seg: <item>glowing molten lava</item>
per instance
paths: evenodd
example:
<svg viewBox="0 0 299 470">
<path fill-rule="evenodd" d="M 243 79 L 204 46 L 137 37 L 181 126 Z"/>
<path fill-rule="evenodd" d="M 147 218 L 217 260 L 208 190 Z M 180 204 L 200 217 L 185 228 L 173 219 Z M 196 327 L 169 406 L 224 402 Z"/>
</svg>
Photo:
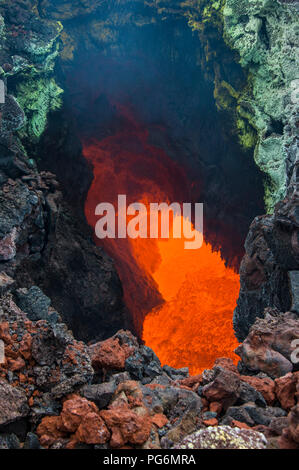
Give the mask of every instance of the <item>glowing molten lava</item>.
<svg viewBox="0 0 299 470">
<path fill-rule="evenodd" d="M 210 244 L 205 244 L 198 250 L 184 250 L 183 240 L 172 239 L 166 242 L 159 241 L 158 246 L 161 259 L 161 263 L 153 275 L 158 285 L 159 290 L 166 302 L 159 308 L 154 309 L 146 318 L 144 323 L 143 338 L 146 344 L 154 350 L 163 364 L 167 364 L 177 368 L 189 366 L 192 375 L 212 366 L 217 357 L 230 357 L 236 362 L 236 357 L 233 352 L 238 343 L 233 333 L 232 324 L 232 313 L 236 305 L 239 289 L 239 276 L 231 269 L 226 267 L 218 252 L 213 252 Z"/>
<path fill-rule="evenodd" d="M 104 248 L 115 260 L 124 290 L 124 298 L 132 314 L 134 327 L 147 345 L 154 349 L 162 363 L 177 367 L 189 366 L 191 373 L 196 373 L 211 366 L 217 357 L 231 357 L 236 363 L 236 357 L 233 352 L 237 345 L 232 326 L 232 314 L 235 307 L 239 289 L 239 276 L 230 268 L 226 266 L 219 253 L 212 251 L 212 247 L 206 243 L 198 250 L 184 250 L 184 239 L 155 240 L 151 239 L 132 239 L 99 240 L 95 239 L 96 243 Z M 93 166 L 94 178 L 86 201 L 85 212 L 89 224 L 94 228 L 98 219 L 95 215 L 95 207 L 101 202 L 111 202 L 117 208 L 117 194 L 127 194 L 128 204 L 135 202 L 188 202 L 188 183 L 184 171 L 168 157 L 163 150 L 148 143 L 148 131 L 142 126 L 135 122 L 126 110 L 119 108 L 119 112 L 123 119 L 121 129 L 113 135 L 100 141 L 84 142 L 84 156 Z"/>
</svg>

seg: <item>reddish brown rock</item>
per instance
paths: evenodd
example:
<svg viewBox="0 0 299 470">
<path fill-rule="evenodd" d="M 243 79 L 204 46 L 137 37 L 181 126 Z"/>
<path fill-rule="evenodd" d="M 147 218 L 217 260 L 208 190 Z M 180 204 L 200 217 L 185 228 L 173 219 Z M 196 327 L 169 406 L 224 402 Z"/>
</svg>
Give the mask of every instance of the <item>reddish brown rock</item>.
<svg viewBox="0 0 299 470">
<path fill-rule="evenodd" d="M 61 416 L 51 416 L 43 418 L 40 424 L 37 429 L 37 435 L 39 436 L 41 445 L 47 448 L 54 444 L 57 440 L 66 436 L 66 433 L 61 430 L 62 426 Z"/>
<path fill-rule="evenodd" d="M 158 428 L 162 428 L 163 427 L 168 423 L 168 419 L 164 414 L 160 413 L 159 414 L 155 414 L 152 418 L 152 421 Z"/>
<path fill-rule="evenodd" d="M 14 371 L 18 371 L 24 368 L 25 366 L 26 365 L 24 360 L 20 357 L 19 356 L 16 360 L 10 359 L 8 359 L 8 366 L 9 370 Z"/>
<path fill-rule="evenodd" d="M 121 345 L 119 339 L 114 337 L 106 340 L 102 342 L 97 343 L 89 347 L 89 351 L 92 362 L 93 367 L 96 369 L 103 369 L 107 370 L 111 369 L 120 370 L 124 370 L 125 366 L 125 362 L 128 357 L 132 354 L 132 348 L 125 344 Z"/>
<path fill-rule="evenodd" d="M 274 402 L 276 397 L 275 394 L 275 383 L 272 379 L 268 378 L 262 378 L 251 376 L 241 376 L 241 380 L 248 383 L 250 385 L 262 394 L 264 398 L 268 405 L 272 405 Z"/>
<path fill-rule="evenodd" d="M 205 398 L 210 402 L 221 402 L 223 409 L 227 409 L 228 407 L 233 405 L 237 400 L 239 396 L 240 390 L 240 380 L 239 376 L 230 370 L 226 369 L 219 368 L 213 381 L 207 385 L 203 387 L 202 393 Z"/>
<path fill-rule="evenodd" d="M 193 389 L 198 387 L 201 383 L 202 379 L 202 375 L 200 374 L 199 374 L 195 376 L 191 376 L 184 379 L 178 381 L 178 384 L 183 387 L 190 389 L 194 390 Z"/>
<path fill-rule="evenodd" d="M 239 420 L 232 420 L 230 425 L 232 426 L 230 427 L 236 427 L 242 429 L 251 429 L 246 423 L 238 421 Z"/>
<path fill-rule="evenodd" d="M 0 324 L 0 339 L 4 341 L 4 343 L 9 344 L 11 343 L 11 337 L 9 333 L 9 323 L 7 322 L 3 322 L 1 323 Z"/>
<path fill-rule="evenodd" d="M 283 409 L 290 410 L 296 403 L 296 399 L 295 395 L 296 391 L 296 385 L 297 383 L 295 375 L 291 373 L 286 374 L 286 375 L 275 380 L 275 392 L 278 399 Z"/>
<path fill-rule="evenodd" d="M 211 426 L 217 426 L 218 424 L 218 420 L 215 418 L 210 418 L 212 419 L 204 420 L 203 419 L 203 424 L 208 427 Z"/>
<path fill-rule="evenodd" d="M 93 412 L 97 413 L 98 410 L 95 404 L 79 396 L 75 395 L 72 398 L 64 402 L 63 409 L 61 413 L 61 424 L 63 430 L 69 433 L 75 433 L 81 423 L 89 413 Z"/>
<path fill-rule="evenodd" d="M 84 418 L 81 422 L 78 428 L 74 437 L 75 441 L 76 441 L 88 444 L 103 444 L 110 440 L 110 433 L 107 428 L 102 418 L 95 412 L 88 412 Z"/>
<path fill-rule="evenodd" d="M 104 410 L 100 412 L 100 415 L 104 420 L 109 430 L 111 431 L 112 435 L 110 442 L 110 446 L 114 448 L 121 447 L 126 444 L 141 445 L 147 441 L 150 434 L 152 423 L 151 418 L 147 416 L 140 416 L 134 411 L 124 408 L 114 408 L 110 410 Z"/>
<path fill-rule="evenodd" d="M 223 357 L 225 358 L 218 358 L 215 360 L 214 367 L 217 366 L 219 366 L 223 368 L 231 371 L 239 375 L 239 373 L 237 367 L 234 363 L 232 359 Z"/>
<path fill-rule="evenodd" d="M 299 449 L 299 404 L 298 404 L 292 408 L 289 413 L 287 419 L 287 426 L 282 431 L 282 435 L 278 439 L 278 444 L 279 448 L 284 449 Z"/>
<path fill-rule="evenodd" d="M 265 309 L 265 318 L 258 318 L 250 330 L 249 334 L 245 340 L 235 351 L 240 357 L 244 365 L 251 370 L 261 371 L 273 378 L 281 377 L 292 371 L 293 367 L 291 356 L 293 352 L 292 344 L 294 339 L 299 339 L 299 319 L 295 314 L 289 313 L 282 313 L 269 309 Z"/>
<path fill-rule="evenodd" d="M 133 381 L 129 380 L 118 385 L 110 404 L 109 408 L 119 408 L 123 407 L 127 408 L 128 407 L 132 409 L 136 408 L 136 407 L 142 410 L 143 414 L 148 414 L 148 410 L 144 407 L 143 402 L 143 394 L 140 387 L 140 383 Z"/>
<path fill-rule="evenodd" d="M 210 411 L 212 412 L 216 412 L 218 416 L 221 413 L 222 409 L 222 404 L 218 402 L 211 402 L 209 408 Z"/>
<path fill-rule="evenodd" d="M 25 360 L 29 360 L 31 357 L 32 351 L 32 337 L 29 333 L 25 333 L 20 343 L 19 350 L 20 354 L 22 355 Z"/>
</svg>

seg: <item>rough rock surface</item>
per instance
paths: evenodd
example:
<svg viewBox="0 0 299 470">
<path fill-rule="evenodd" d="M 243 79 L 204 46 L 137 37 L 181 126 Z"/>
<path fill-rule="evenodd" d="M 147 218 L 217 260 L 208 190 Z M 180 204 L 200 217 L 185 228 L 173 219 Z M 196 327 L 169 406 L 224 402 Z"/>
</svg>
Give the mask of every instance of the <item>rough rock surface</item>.
<svg viewBox="0 0 299 470">
<path fill-rule="evenodd" d="M 261 371 L 273 378 L 283 376 L 295 369 L 297 365 L 293 363 L 292 356 L 294 352 L 294 341 L 299 340 L 299 319 L 298 315 L 291 313 L 287 313 L 283 314 L 271 309 L 266 309 L 264 318 L 258 318 L 251 328 L 248 336 L 242 344 L 236 349 L 236 353 L 241 357 L 243 363 L 247 369 L 254 371 Z"/>
<path fill-rule="evenodd" d="M 296 6 L 274 0 L 250 2 L 231 0 L 216 2 L 147 2 L 146 15 L 139 15 L 137 9 L 145 6 L 142 0 L 131 1 L 126 23 L 141 27 L 167 14 L 174 18 L 187 17 L 190 27 L 198 31 L 205 46 L 207 71 L 212 77 L 217 108 L 223 109 L 233 102 L 238 136 L 243 146 L 252 149 L 257 143 L 255 158 L 258 165 L 270 178 L 266 191 L 266 201 L 269 208 L 284 195 L 290 181 L 288 197 L 277 205 L 273 215 L 259 217 L 253 222 L 246 243 L 246 255 L 241 266 L 241 291 L 234 321 L 237 336 L 244 342 L 238 349 L 241 360 L 237 369 L 229 359 L 218 359 L 213 368 L 191 378 L 186 369 L 177 370 L 161 364 L 154 351 L 138 342 L 129 331 L 118 330 L 126 326 L 121 284 L 112 260 L 92 243 L 90 230 L 73 213 L 63 199 L 55 176 L 48 172 L 38 172 L 34 160 L 28 156 L 25 147 L 36 153 L 35 145 L 45 130 L 49 111 L 59 108 L 62 91 L 55 81 L 54 67 L 59 53 L 66 64 L 73 59 L 76 46 L 68 30 L 63 32 L 60 20 L 70 20 L 107 6 L 107 2 L 73 1 L 63 0 L 54 5 L 47 0 L 36 1 L 8 0 L 0 5 L 0 77 L 5 82 L 5 103 L 0 106 L 0 339 L 4 347 L 4 360 L 0 365 L 0 448 L 11 449 L 22 448 L 136 448 L 153 449 L 177 447 L 182 448 L 299 448 L 299 390 L 298 363 L 292 360 L 292 340 L 298 340 L 299 271 L 298 264 L 298 166 L 294 170 L 297 96 L 297 82 L 294 78 L 295 63 L 294 26 Z M 240 54 L 240 64 L 252 71 L 244 93 L 221 79 L 226 67 L 212 71 L 211 39 L 216 31 L 224 32 L 226 39 Z M 114 20 L 107 24 L 91 20 L 89 34 L 83 38 L 85 47 L 100 47 L 107 39 L 112 48 L 117 41 Z M 77 339 L 99 341 L 88 345 Z"/>
<path fill-rule="evenodd" d="M 241 111 L 247 115 L 249 121 L 258 132 L 259 138 L 255 151 L 255 160 L 257 164 L 269 177 L 266 188 L 266 202 L 268 209 L 272 210 L 275 204 L 285 196 L 296 158 L 297 146 L 296 138 L 298 131 L 296 124 L 298 113 L 298 41 L 296 41 L 296 33 L 298 18 L 298 2 L 283 3 L 276 0 L 248 2 L 244 0 L 227 0 L 223 11 L 224 23 L 224 32 L 230 45 L 239 52 L 241 65 L 252 71 L 252 98 L 244 94 L 239 101 Z"/>
<path fill-rule="evenodd" d="M 247 336 L 250 327 L 258 316 L 262 316 L 263 310 L 267 307 L 277 308 L 281 313 L 291 310 L 298 314 L 297 309 L 297 293 L 294 274 L 299 271 L 298 230 L 299 226 L 298 215 L 298 167 L 296 166 L 294 172 L 294 179 L 287 198 L 277 204 L 273 215 L 260 216 L 255 219 L 250 228 L 245 244 L 246 253 L 241 263 L 240 272 L 241 287 L 238 302 L 234 314 L 234 326 L 238 339 L 242 341 Z M 290 275 L 291 273 L 293 282 L 291 282 Z"/>
<path fill-rule="evenodd" d="M 210 427 L 204 430 L 201 430 L 186 438 L 182 442 L 179 446 L 175 447 L 179 449 L 265 449 L 267 445 L 267 441 L 263 434 L 255 431 L 244 429 L 239 429 L 237 428 L 233 429 L 227 426 L 220 426 L 216 428 Z"/>
<path fill-rule="evenodd" d="M 0 379 L 0 427 L 6 425 L 10 423 L 18 420 L 27 416 L 29 410 L 26 398 L 26 395 L 23 391 L 16 387 L 13 387 L 4 381 L 5 380 Z"/>
<path fill-rule="evenodd" d="M 59 36 L 63 27 L 59 21 L 41 18 L 35 1 L 10 0 L 0 5 L 0 78 L 5 83 L 5 103 L 0 106 L 0 274 L 9 276 L 16 281 L 16 287 L 29 289 L 29 294 L 39 287 L 51 297 L 52 304 L 57 308 L 79 339 L 104 339 L 126 325 L 122 288 L 112 260 L 100 249 L 95 247 L 91 238 L 91 232 L 84 221 L 78 219 L 63 200 L 56 178 L 50 172 L 37 172 L 36 162 L 28 154 L 28 147 L 37 159 L 37 143 L 46 128 L 48 113 L 60 107 L 62 91 L 55 81 L 54 68 L 59 52 Z M 20 292 L 15 296 L 18 303 L 21 296 Z M 22 306 L 26 299 L 23 295 Z M 89 316 L 88 320 L 84 320 L 85 315 Z"/>
<path fill-rule="evenodd" d="M 0 445 L 4 448 L 49 448 L 53 449 L 96 448 L 142 448 L 146 449 L 173 448 L 263 448 L 267 446 L 286 448 L 298 448 L 298 372 L 291 372 L 274 380 L 259 369 L 255 371 L 256 375 L 245 375 L 245 364 L 241 365 L 242 375 L 230 359 L 217 359 L 213 368 L 199 375 L 190 377 L 187 370 L 176 370 L 167 366 L 162 368 L 158 359 L 152 351 L 140 344 L 130 332 L 122 330 L 109 339 L 89 346 L 75 340 L 57 312 L 46 301 L 40 311 L 41 318 L 29 319 L 36 302 L 36 292 L 39 299 L 46 299 L 41 291 L 35 290 L 32 297 L 26 289 L 21 289 L 21 297 L 29 313 L 22 311 L 14 302 L 11 293 L 7 292 L 0 298 L 0 340 L 4 342 L 5 361 L 0 366 Z M 48 316 L 43 310 L 48 305 Z M 29 298 L 33 304 L 28 306 Z"/>
</svg>

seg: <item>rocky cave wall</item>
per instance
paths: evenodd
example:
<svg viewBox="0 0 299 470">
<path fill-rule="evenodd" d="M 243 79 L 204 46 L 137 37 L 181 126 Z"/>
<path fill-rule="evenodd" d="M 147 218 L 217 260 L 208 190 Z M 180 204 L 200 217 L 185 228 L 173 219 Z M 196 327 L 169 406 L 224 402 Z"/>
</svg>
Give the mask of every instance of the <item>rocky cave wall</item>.
<svg viewBox="0 0 299 470">
<path fill-rule="evenodd" d="M 230 0 L 216 2 L 192 1 L 183 2 L 147 2 L 147 22 L 158 16 L 163 20 L 168 17 L 185 18 L 192 29 L 198 33 L 205 52 L 201 59 L 206 74 L 214 84 L 214 98 L 219 111 L 224 113 L 233 124 L 234 133 L 245 151 L 253 150 L 256 163 L 265 174 L 265 202 L 271 213 L 275 202 L 284 197 L 291 177 L 296 155 L 296 113 L 297 109 L 296 88 L 296 18 L 297 6 L 295 2 L 259 1 L 249 3 Z M 129 24 L 144 25 L 144 17 L 139 13 L 144 7 L 142 0 L 115 2 L 52 2 L 42 1 L 1 2 L 1 76 L 8 85 L 7 101 L 2 110 L 2 135 L 1 182 L 11 184 L 6 178 L 23 178 L 22 182 L 17 181 L 24 191 L 33 191 L 26 181 L 36 169 L 35 162 L 31 157 L 37 158 L 36 145 L 46 128 L 48 114 L 61 106 L 62 90 L 58 83 L 56 65 L 59 57 L 65 64 L 72 61 L 77 47 L 76 36 L 70 33 L 74 23 L 78 31 L 92 12 L 110 18 L 107 23 L 94 19 L 92 43 L 113 43 L 116 26 L 122 13 Z M 16 219 L 3 228 L 4 246 L 10 245 L 9 260 L 5 259 L 1 269 L 11 272 L 18 266 L 17 273 L 24 278 L 24 272 L 29 273 L 55 296 L 56 287 L 63 285 L 65 272 L 60 266 L 60 261 L 54 263 L 52 289 L 45 281 L 52 273 L 42 278 L 35 274 L 40 262 L 37 253 L 53 253 L 57 244 L 57 231 L 55 226 L 52 239 L 49 230 L 53 220 L 52 203 L 41 204 L 41 212 L 45 214 L 46 222 L 41 241 L 34 245 L 32 234 L 21 230 L 21 225 L 31 212 L 32 204 L 23 209 L 23 195 L 20 199 L 23 212 L 20 217 L 18 205 Z M 287 272 L 298 268 L 286 266 L 274 255 L 273 268 L 285 280 L 280 284 L 282 292 L 274 293 L 277 284 L 268 282 L 271 276 L 266 269 L 258 287 L 247 286 L 248 272 L 241 269 L 241 293 L 234 326 L 241 337 L 259 312 L 262 304 L 278 304 L 286 309 L 291 302 Z M 102 312 L 115 312 L 115 302 L 119 307 L 115 316 L 117 326 L 123 322 L 124 308 L 119 280 L 111 262 L 107 259 L 110 275 L 106 291 L 114 293 L 114 301 L 106 300 Z M 78 322 L 86 308 L 83 301 L 89 288 L 78 293 L 75 305 L 70 309 L 68 304 L 74 292 L 74 278 L 69 285 L 66 304 L 58 297 L 55 302 L 61 307 L 77 315 Z M 245 71 L 246 80 L 233 82 L 225 69 L 228 46 L 237 51 L 236 60 Z M 87 187 L 90 176 L 80 157 L 80 142 L 77 149 L 79 163 L 85 172 Z M 214 45 L 222 35 L 227 43 L 218 52 Z M 30 254 L 38 258 L 26 268 L 28 245 Z M 76 268 L 89 270 L 89 262 L 81 259 Z M 49 258 L 42 256 L 44 262 L 42 270 L 51 265 Z M 91 309 L 95 315 L 99 300 L 96 296 Z M 265 296 L 263 290 L 266 282 L 270 296 Z M 250 238 L 246 245 L 247 253 L 252 249 Z M 21 255 L 20 247 L 26 247 L 25 256 Z M 91 236 L 86 225 L 82 232 Z M 26 257 L 26 262 L 18 263 L 17 259 Z M 73 136 L 67 128 L 66 133 L 69 139 Z M 249 306 L 255 305 L 248 316 Z M 75 186 L 79 187 L 79 177 Z M 31 275 L 27 279 L 29 287 Z"/>
</svg>

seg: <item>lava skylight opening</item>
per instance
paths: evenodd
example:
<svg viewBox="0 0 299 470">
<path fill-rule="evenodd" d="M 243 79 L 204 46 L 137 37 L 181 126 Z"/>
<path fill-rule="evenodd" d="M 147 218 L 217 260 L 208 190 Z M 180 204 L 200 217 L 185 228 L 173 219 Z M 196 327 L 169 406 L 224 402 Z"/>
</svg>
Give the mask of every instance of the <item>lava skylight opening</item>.
<svg viewBox="0 0 299 470">
<path fill-rule="evenodd" d="M 170 229 L 170 239 L 137 238 L 94 240 L 98 245 L 103 246 L 115 261 L 124 291 L 124 299 L 131 313 L 134 327 L 147 346 L 152 347 L 163 363 L 177 368 L 189 367 L 191 373 L 195 374 L 212 366 L 216 358 L 226 356 L 238 362 L 234 350 L 238 344 L 233 332 L 232 317 L 239 291 L 239 277 L 234 270 L 226 265 L 219 252 L 213 250 L 212 246 L 205 241 L 199 250 L 185 250 L 185 238 L 180 239 L 172 237 Z M 142 202 L 146 205 L 153 203 L 183 201 L 188 191 L 188 180 L 183 169 L 170 159 L 163 150 L 150 144 L 146 128 L 135 120 L 126 108 L 119 106 L 119 111 L 126 121 L 120 130 L 113 135 L 103 139 L 84 142 L 84 156 L 93 166 L 94 178 L 86 200 L 85 213 L 90 226 L 94 228 L 98 219 L 95 213 L 96 206 L 102 202 L 109 202 L 115 205 L 119 194 L 127 194 L 128 203 Z"/>
</svg>

